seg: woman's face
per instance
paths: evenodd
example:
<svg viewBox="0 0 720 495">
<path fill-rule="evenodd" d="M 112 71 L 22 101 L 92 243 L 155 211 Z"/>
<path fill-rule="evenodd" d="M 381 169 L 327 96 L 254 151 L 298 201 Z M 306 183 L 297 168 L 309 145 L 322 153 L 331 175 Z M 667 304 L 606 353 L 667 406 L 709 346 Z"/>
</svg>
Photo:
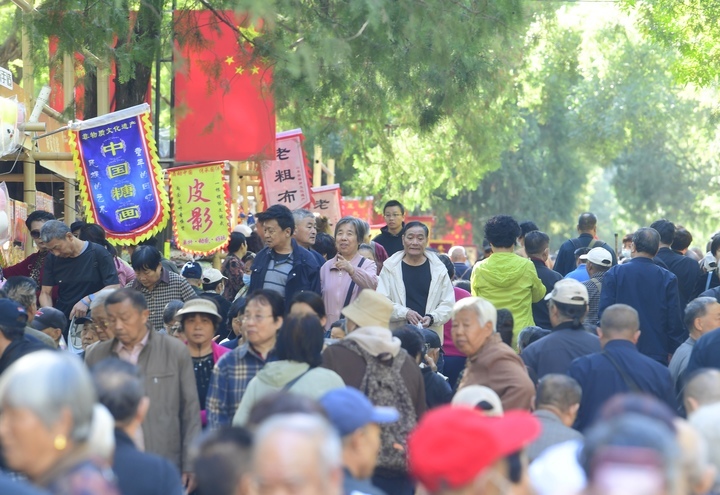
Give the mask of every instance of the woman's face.
<svg viewBox="0 0 720 495">
<path fill-rule="evenodd" d="M 237 336 L 243 335 L 243 313 L 239 313 L 236 317 L 231 320 L 232 329 L 234 334 Z"/>
<path fill-rule="evenodd" d="M 262 304 L 256 299 L 252 299 L 247 305 L 244 313 L 243 326 L 247 340 L 255 347 L 261 347 L 274 345 L 277 333 L 282 323 L 282 317 L 274 318 L 270 304 Z"/>
<path fill-rule="evenodd" d="M 342 256 L 349 260 L 357 252 L 360 242 L 357 236 L 357 234 L 353 225 L 349 223 L 341 224 L 337 229 L 335 240 L 336 242 L 336 248 Z"/>
<path fill-rule="evenodd" d="M 493 331 L 492 322 L 488 321 L 485 325 L 480 325 L 478 316 L 475 311 L 468 309 L 463 309 L 456 314 L 452 320 L 452 328 L 451 332 L 453 342 L 458 350 L 467 356 L 472 356 L 481 348 Z"/>
<path fill-rule="evenodd" d="M 161 277 L 162 273 L 162 264 L 159 264 L 157 268 L 153 270 L 146 268 L 138 270 L 135 270 L 136 277 L 143 286 L 149 290 L 153 288 L 157 284 Z"/>
<path fill-rule="evenodd" d="M 39 251 L 44 251 L 47 249 L 45 244 L 40 239 L 40 231 L 42 227 L 47 221 L 42 221 L 38 220 L 38 221 L 31 222 L 30 227 L 30 234 L 36 245 Z"/>
<path fill-rule="evenodd" d="M 52 430 L 47 428 L 33 411 L 27 408 L 18 408 L 5 406 L 0 413 L 0 440 L 7 465 L 14 470 L 24 473 L 32 480 L 39 478 L 51 468 L 64 454 L 63 450 L 58 450 L 55 445 L 55 438 L 62 434 L 67 439 L 69 432 L 60 431 L 60 425 Z"/>
<path fill-rule="evenodd" d="M 215 326 L 212 318 L 210 315 L 203 313 L 191 313 L 185 317 L 182 325 L 187 343 L 198 347 L 209 344 L 215 333 Z"/>
</svg>

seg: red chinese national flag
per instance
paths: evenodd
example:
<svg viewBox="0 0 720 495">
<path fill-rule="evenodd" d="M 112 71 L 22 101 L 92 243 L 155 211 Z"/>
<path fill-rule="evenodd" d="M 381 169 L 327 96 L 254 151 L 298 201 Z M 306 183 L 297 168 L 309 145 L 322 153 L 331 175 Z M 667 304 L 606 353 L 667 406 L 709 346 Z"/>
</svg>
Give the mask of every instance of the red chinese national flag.
<svg viewBox="0 0 720 495">
<path fill-rule="evenodd" d="M 273 95 L 271 91 L 272 72 L 265 60 L 252 57 L 252 45 L 246 41 L 260 34 L 243 18 L 230 11 L 220 11 L 217 17 L 212 11 L 175 11 L 177 47 L 184 59 L 176 68 L 175 87 L 177 96 L 176 161 L 247 160 L 273 159 L 274 155 L 276 129 Z"/>
</svg>

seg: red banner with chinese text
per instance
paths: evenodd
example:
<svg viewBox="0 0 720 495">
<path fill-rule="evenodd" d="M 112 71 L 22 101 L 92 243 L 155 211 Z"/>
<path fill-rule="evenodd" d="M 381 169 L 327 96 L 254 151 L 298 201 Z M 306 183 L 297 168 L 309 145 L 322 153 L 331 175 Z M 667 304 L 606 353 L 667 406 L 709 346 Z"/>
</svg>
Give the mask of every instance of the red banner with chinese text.
<svg viewBox="0 0 720 495">
<path fill-rule="evenodd" d="M 341 205 L 341 192 L 339 184 L 333 184 L 310 189 L 312 192 L 312 202 L 311 211 L 328 219 L 328 224 L 332 231 L 334 231 L 335 226 L 342 216 Z"/>
<path fill-rule="evenodd" d="M 304 152 L 302 146 L 303 135 L 300 129 L 279 133 L 276 138 L 276 159 L 271 161 L 263 161 L 260 166 L 262 191 L 266 208 L 276 204 L 286 205 L 291 210 L 308 207 L 312 202 L 309 173 Z"/>
<path fill-rule="evenodd" d="M 184 252 L 195 255 L 206 255 L 214 253 L 227 245 L 231 231 L 229 203 L 230 199 L 229 188 L 223 177 L 224 162 L 218 162 L 167 169 L 170 185 L 172 208 L 173 231 L 177 247 Z"/>
</svg>

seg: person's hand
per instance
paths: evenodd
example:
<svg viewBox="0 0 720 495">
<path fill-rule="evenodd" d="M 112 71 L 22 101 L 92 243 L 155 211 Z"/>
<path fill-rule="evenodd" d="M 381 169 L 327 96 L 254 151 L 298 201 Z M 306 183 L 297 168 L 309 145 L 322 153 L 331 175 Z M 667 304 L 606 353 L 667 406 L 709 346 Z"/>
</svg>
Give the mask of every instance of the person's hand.
<svg viewBox="0 0 720 495">
<path fill-rule="evenodd" d="M 71 319 L 75 317 L 79 318 L 86 316 L 89 308 L 82 299 L 76 303 L 72 309 L 70 315 Z"/>
<path fill-rule="evenodd" d="M 437 372 L 437 366 L 433 358 L 426 354 L 425 357 L 425 364 L 429 367 L 431 368 L 432 372 Z"/>
<path fill-rule="evenodd" d="M 423 328 L 428 328 L 430 327 L 432 323 L 432 318 L 431 320 L 430 316 L 426 316 L 422 318 L 420 322 L 422 324 Z"/>
<path fill-rule="evenodd" d="M 339 254 L 337 256 L 337 260 L 335 264 L 335 268 L 345 271 L 352 276 L 356 270 L 351 263 Z"/>
<path fill-rule="evenodd" d="M 181 480 L 182 486 L 186 488 L 185 494 L 188 494 L 195 490 L 196 486 L 196 482 L 194 473 L 187 472 L 183 472 Z"/>
<path fill-rule="evenodd" d="M 420 314 L 413 310 L 408 310 L 406 317 L 407 321 L 411 324 L 414 325 L 418 325 L 418 323 L 421 323 L 422 319 L 423 319 Z"/>
</svg>

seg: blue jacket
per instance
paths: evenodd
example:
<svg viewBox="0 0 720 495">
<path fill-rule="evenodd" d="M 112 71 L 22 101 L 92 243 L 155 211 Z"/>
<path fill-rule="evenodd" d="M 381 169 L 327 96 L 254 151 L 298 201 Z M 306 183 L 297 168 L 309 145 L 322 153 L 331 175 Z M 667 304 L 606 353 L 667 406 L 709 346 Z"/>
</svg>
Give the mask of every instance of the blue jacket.
<svg viewBox="0 0 720 495">
<path fill-rule="evenodd" d="M 184 495 L 179 470 L 169 461 L 159 456 L 139 451 L 129 436 L 123 430 L 115 429 L 115 439 L 116 445 L 113 462 L 113 470 L 116 474 L 118 486 L 122 495 Z"/>
<path fill-rule="evenodd" d="M 683 323 L 679 300 L 677 276 L 656 265 L 651 258 L 636 257 L 623 264 L 611 268 L 604 276 L 598 312 L 600 319 L 604 310 L 611 305 L 618 303 L 626 304 L 634 308 L 639 314 L 641 334 L 637 346 L 640 352 L 666 365 L 670 354 L 687 339 L 688 335 Z"/>
<path fill-rule="evenodd" d="M 321 295 L 320 276 L 319 277 L 320 267 L 314 257 L 309 251 L 298 244 L 295 239 L 291 239 L 293 253 L 293 268 L 288 276 L 285 291 L 285 313 L 289 312 L 291 300 L 296 293 L 303 291 L 311 291 Z M 265 247 L 257 254 L 252 266 L 251 280 L 248 294 L 263 288 L 265 277 L 271 258 L 270 248 Z"/>
<path fill-rule="evenodd" d="M 711 368 L 720 369 L 720 329 L 716 329 L 705 334 L 697 340 L 693 348 L 685 371 L 682 376 L 687 377 L 695 371 L 702 368 Z"/>
<path fill-rule="evenodd" d="M 568 240 L 563 243 L 559 249 L 553 269 L 564 276 L 576 269 L 576 262 L 574 254 L 575 250 L 582 247 L 588 247 L 594 240 L 592 235 L 588 233 L 582 233 L 577 238 Z M 611 253 L 613 265 L 617 265 L 617 259 L 614 249 L 607 244 L 601 241 L 595 241 L 593 247 L 603 247 Z"/>
<path fill-rule="evenodd" d="M 611 340 L 605 344 L 603 352 L 580 357 L 572 362 L 568 374 L 578 382 L 582 389 L 581 402 L 574 428 L 581 431 L 590 426 L 606 401 L 618 393 L 627 393 L 632 391 L 619 372 L 604 353 L 609 355 L 641 391 L 654 396 L 668 405 L 674 412 L 677 408 L 672 379 L 668 368 L 641 354 L 632 342 L 625 340 Z"/>
<path fill-rule="evenodd" d="M 702 275 L 702 271 L 698 263 L 693 259 L 676 252 L 666 247 L 661 247 L 657 253 L 656 258 L 662 260 L 670 271 L 678 277 L 678 287 L 680 302 L 680 307 L 683 311 L 689 301 L 695 298 L 698 293 L 698 286 L 697 281 Z"/>
</svg>

